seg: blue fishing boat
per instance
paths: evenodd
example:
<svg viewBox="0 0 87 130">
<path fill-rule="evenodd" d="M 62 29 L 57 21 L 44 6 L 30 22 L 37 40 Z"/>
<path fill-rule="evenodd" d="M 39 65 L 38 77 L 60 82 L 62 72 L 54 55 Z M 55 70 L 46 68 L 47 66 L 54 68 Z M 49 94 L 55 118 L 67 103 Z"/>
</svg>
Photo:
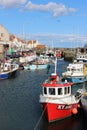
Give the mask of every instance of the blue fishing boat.
<svg viewBox="0 0 87 130">
<path fill-rule="evenodd" d="M 64 78 L 64 81 L 66 79 L 69 83 L 69 81 L 75 83 L 82 83 L 86 81 L 87 81 L 87 63 L 74 61 L 74 62 L 69 64 L 67 67 L 67 71 L 63 73 L 62 74 Z"/>
<path fill-rule="evenodd" d="M 31 65 L 30 66 L 30 70 L 36 70 L 37 69 L 42 70 L 43 69 L 47 69 L 48 65 L 49 64 L 35 64 L 37 65 L 33 64 Z"/>
<path fill-rule="evenodd" d="M 0 66 L 0 79 L 5 79 L 15 76 L 16 73 L 19 67 L 19 65 L 17 64 L 5 63 L 1 63 Z"/>
<path fill-rule="evenodd" d="M 49 65 L 49 63 L 46 59 L 40 58 L 38 58 L 35 62 L 27 63 L 24 65 L 24 69 L 31 70 L 38 70 L 47 69 Z"/>
<path fill-rule="evenodd" d="M 26 64 L 25 66 L 24 64 L 24 69 L 29 70 L 38 70 L 47 69 L 48 65 L 49 64 Z"/>
</svg>

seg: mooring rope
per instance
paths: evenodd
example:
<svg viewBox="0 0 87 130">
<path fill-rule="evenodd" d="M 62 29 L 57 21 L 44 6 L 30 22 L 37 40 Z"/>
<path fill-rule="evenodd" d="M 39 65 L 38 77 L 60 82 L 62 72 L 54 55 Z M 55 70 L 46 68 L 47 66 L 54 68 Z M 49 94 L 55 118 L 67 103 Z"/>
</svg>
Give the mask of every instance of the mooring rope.
<svg viewBox="0 0 87 130">
<path fill-rule="evenodd" d="M 36 130 L 43 116 L 46 109 L 47 105 L 46 105 L 39 119 L 34 128 L 34 130 Z"/>
</svg>

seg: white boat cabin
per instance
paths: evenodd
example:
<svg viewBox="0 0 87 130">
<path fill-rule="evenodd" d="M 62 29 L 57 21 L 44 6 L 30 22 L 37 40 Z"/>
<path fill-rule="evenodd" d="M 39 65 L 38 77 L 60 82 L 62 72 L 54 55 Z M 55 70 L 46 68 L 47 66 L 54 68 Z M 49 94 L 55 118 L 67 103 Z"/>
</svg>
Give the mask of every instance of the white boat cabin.
<svg viewBox="0 0 87 130">
<path fill-rule="evenodd" d="M 77 62 L 78 61 L 85 61 L 83 62 L 87 61 L 87 54 L 85 53 L 80 53 L 76 55 Z"/>
<path fill-rule="evenodd" d="M 42 84 L 43 88 L 43 96 L 45 96 L 57 98 L 60 97 L 58 98 L 62 97 L 66 97 L 71 95 L 71 83 L 66 82 L 68 81 L 62 82 L 57 83 L 59 82 L 55 80 L 58 80 L 57 76 L 58 77 L 57 75 L 51 75 L 51 77 L 50 77 L 52 81 L 51 82 L 47 82 L 46 80 L 46 82 Z"/>
<path fill-rule="evenodd" d="M 59 86 L 61 87 L 43 87 L 43 95 L 46 96 L 50 96 L 53 97 L 51 96 L 55 97 L 53 96 L 58 97 L 69 96 L 71 93 L 71 87 L 69 86 L 63 87 Z"/>
<path fill-rule="evenodd" d="M 87 64 L 86 64 L 82 62 L 75 62 L 77 63 L 73 62 L 75 63 L 70 63 L 67 67 L 67 71 L 63 73 L 63 76 L 67 75 L 65 76 L 69 75 L 72 76 L 70 75 L 77 76 L 81 75 L 79 76 L 83 75 L 87 75 Z"/>
<path fill-rule="evenodd" d="M 75 72 L 78 73 L 83 72 L 83 64 L 77 64 L 79 63 L 75 64 L 69 64 L 68 68 L 67 66 L 67 71 L 69 72 L 73 72 L 71 73 Z"/>
<path fill-rule="evenodd" d="M 6 63 L 1 63 L 0 68 L 0 72 L 6 72 L 10 71 L 15 68 L 18 68 L 18 66 L 14 64 Z"/>
</svg>

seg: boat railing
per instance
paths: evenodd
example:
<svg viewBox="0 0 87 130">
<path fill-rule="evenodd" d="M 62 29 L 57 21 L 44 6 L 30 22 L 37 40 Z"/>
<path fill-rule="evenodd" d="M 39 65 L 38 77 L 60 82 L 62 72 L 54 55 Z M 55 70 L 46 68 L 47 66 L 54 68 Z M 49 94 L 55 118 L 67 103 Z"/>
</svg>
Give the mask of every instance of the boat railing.
<svg viewBox="0 0 87 130">
<path fill-rule="evenodd" d="M 75 97 L 78 101 L 79 98 L 79 101 L 84 94 L 86 90 L 84 89 L 81 89 L 77 90 L 77 91 L 75 95 Z"/>
<path fill-rule="evenodd" d="M 51 83 L 52 81 L 50 79 L 46 79 L 44 83 Z"/>
</svg>

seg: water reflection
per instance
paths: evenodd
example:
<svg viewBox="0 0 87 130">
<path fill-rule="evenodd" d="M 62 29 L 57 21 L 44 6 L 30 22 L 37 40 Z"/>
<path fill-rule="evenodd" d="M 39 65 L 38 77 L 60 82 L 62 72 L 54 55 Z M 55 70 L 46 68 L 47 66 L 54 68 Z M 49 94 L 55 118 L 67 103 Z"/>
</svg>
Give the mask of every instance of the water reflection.
<svg viewBox="0 0 87 130">
<path fill-rule="evenodd" d="M 87 119 L 87 111 L 86 111 L 81 108 L 80 107 L 79 112 L 77 115 L 74 115 L 70 117 L 60 121 L 52 122 L 54 123 L 49 123 L 44 119 L 43 118 L 44 122 L 40 124 L 40 130 L 86 130 L 87 126 L 87 121 L 86 123 Z"/>
<path fill-rule="evenodd" d="M 70 117 L 70 118 L 65 119 L 60 121 L 57 121 L 53 123 L 48 123 L 44 125 L 44 126 L 39 129 L 42 130 L 75 130 L 78 122 L 78 119 L 75 119 Z"/>
</svg>

